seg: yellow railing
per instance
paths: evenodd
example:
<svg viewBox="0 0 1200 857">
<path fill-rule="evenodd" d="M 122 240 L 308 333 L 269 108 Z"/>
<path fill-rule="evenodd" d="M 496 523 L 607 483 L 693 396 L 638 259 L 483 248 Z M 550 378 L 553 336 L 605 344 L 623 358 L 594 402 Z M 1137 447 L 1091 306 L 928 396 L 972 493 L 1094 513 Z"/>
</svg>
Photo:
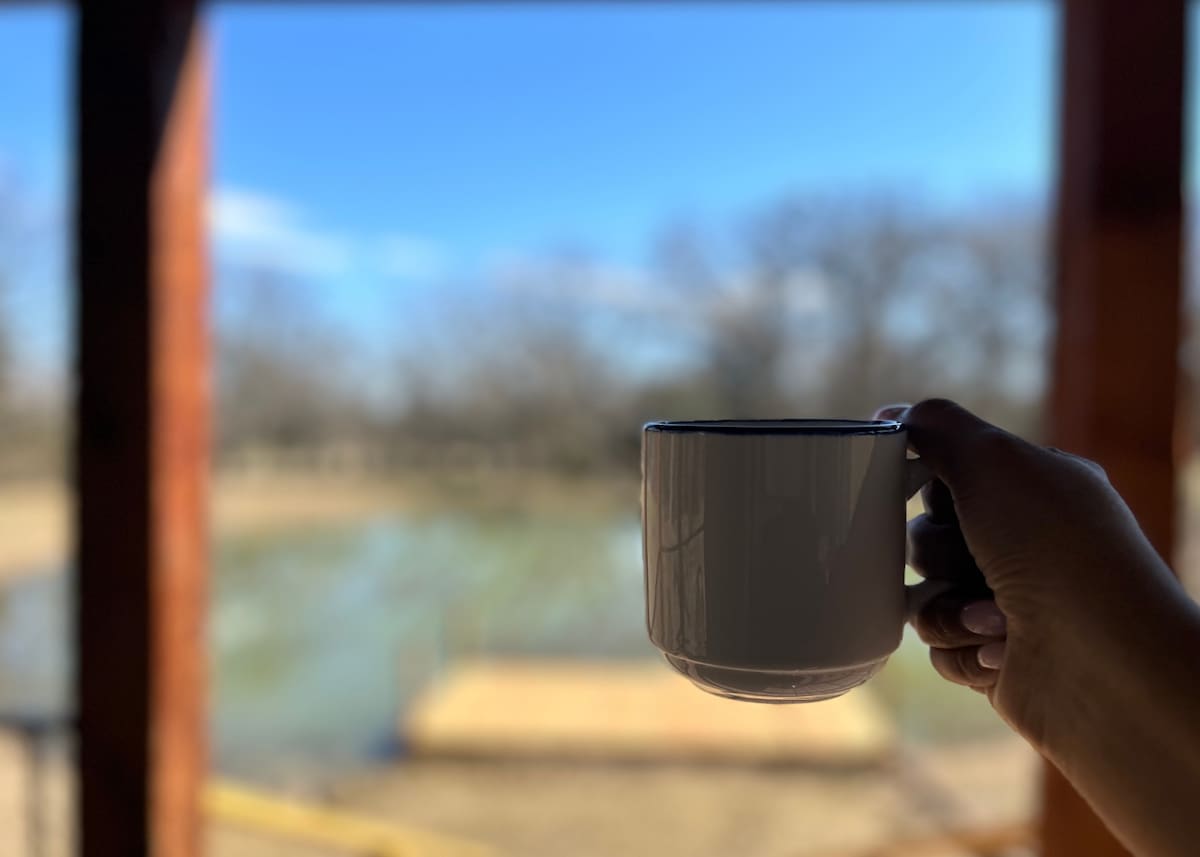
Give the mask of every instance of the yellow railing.
<svg viewBox="0 0 1200 857">
<path fill-rule="evenodd" d="M 357 857 L 496 857 L 496 850 L 476 842 L 383 821 L 329 807 L 283 798 L 226 782 L 214 782 L 207 786 L 204 797 L 206 814 L 215 821 L 298 842 L 335 849 Z"/>
</svg>

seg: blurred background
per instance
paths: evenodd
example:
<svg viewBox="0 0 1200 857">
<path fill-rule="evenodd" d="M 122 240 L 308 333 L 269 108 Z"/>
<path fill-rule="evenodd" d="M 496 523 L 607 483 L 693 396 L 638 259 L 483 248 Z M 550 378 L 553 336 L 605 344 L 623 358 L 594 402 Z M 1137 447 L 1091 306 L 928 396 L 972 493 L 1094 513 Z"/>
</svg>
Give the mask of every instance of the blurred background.
<svg viewBox="0 0 1200 857">
<path fill-rule="evenodd" d="M 1038 437 L 1049 338 L 1047 228 L 1053 176 L 1056 11 L 1053 2 L 687 5 L 211 6 L 209 30 L 215 79 L 210 217 L 216 362 L 210 715 L 213 777 L 234 793 L 348 814 L 514 854 L 848 855 L 949 830 L 977 834 L 928 854 L 1024 854 L 1038 765 L 974 693 L 941 682 L 909 636 L 881 676 L 837 703 L 767 710 L 706 698 L 658 667 L 643 626 L 637 487 L 639 424 L 655 418 L 866 416 L 880 403 L 949 395 L 1011 430 Z M 73 15 L 64 4 L 0 10 L 0 723 L 1 851 L 18 855 L 33 831 L 51 854 L 69 852 L 68 700 L 67 467 L 70 360 L 70 67 Z M 209 849 L 213 854 L 359 853 L 260 829 L 215 801 Z"/>
</svg>

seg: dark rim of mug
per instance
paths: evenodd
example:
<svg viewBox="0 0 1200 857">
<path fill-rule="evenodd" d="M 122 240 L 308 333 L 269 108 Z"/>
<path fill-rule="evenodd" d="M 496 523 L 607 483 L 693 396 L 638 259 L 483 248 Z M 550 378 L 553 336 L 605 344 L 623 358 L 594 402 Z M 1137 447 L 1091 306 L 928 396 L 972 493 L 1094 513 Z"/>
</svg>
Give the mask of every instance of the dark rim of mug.
<svg viewBox="0 0 1200 857">
<path fill-rule="evenodd" d="M 743 420 L 728 419 L 723 420 L 673 421 L 655 421 L 646 423 L 642 430 L 648 432 L 697 433 L 743 435 L 874 435 L 895 433 L 904 429 L 900 422 L 892 420 L 790 419 Z"/>
</svg>

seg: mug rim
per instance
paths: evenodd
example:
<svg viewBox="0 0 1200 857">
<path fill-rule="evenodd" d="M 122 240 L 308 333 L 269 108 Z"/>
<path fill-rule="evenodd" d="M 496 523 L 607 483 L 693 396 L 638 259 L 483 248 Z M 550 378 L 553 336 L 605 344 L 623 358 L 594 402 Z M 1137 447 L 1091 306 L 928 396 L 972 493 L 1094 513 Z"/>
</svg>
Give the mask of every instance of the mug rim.
<svg viewBox="0 0 1200 857">
<path fill-rule="evenodd" d="M 745 435 L 832 435 L 837 436 L 893 434 L 903 430 L 903 424 L 895 420 L 862 420 L 807 418 L 775 419 L 669 420 L 651 421 L 643 425 L 643 432 L 653 432 Z"/>
</svg>

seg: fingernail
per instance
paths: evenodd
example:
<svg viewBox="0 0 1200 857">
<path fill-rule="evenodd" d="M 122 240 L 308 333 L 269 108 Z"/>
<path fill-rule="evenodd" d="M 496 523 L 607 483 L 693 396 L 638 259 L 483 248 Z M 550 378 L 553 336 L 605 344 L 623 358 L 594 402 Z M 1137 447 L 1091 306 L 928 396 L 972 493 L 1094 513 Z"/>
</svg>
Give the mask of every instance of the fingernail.
<svg viewBox="0 0 1200 857">
<path fill-rule="evenodd" d="M 1006 618 L 993 601 L 989 600 L 982 600 L 969 603 L 962 608 L 960 614 L 960 620 L 964 628 L 973 633 L 983 636 L 1003 636 L 1006 632 Z"/>
<path fill-rule="evenodd" d="M 874 419 L 895 419 L 901 416 L 907 410 L 912 406 L 908 404 L 897 403 L 881 407 L 876 410 Z"/>
<path fill-rule="evenodd" d="M 980 665 L 985 668 L 990 669 L 1000 669 L 1004 661 L 1006 649 L 1006 643 L 1003 641 L 999 641 L 982 645 L 978 650 L 977 658 Z"/>
</svg>

